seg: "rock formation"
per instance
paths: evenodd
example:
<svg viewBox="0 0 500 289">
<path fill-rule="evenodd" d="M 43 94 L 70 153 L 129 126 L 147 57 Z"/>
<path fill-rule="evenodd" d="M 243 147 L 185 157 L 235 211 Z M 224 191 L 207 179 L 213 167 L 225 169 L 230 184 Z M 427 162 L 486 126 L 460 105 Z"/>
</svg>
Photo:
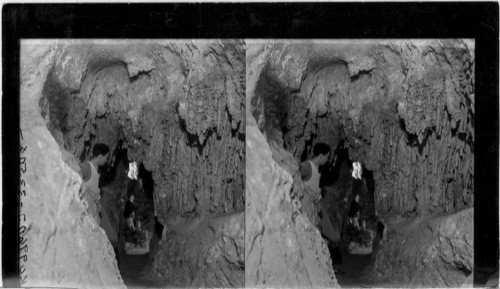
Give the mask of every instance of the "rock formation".
<svg viewBox="0 0 500 289">
<path fill-rule="evenodd" d="M 350 161 L 360 161 L 366 169 L 373 173 L 374 187 L 374 207 L 378 216 L 384 223 L 395 224 L 403 221 L 455 213 L 473 206 L 474 102 L 474 42 L 467 40 L 382 40 L 378 41 L 274 41 L 247 43 L 253 77 L 255 89 L 247 91 L 249 111 L 270 147 L 281 147 L 294 156 L 288 163 L 311 158 L 314 144 L 325 141 L 334 151 L 347 148 Z M 299 188 L 291 193 L 292 201 L 315 205 L 314 198 L 306 198 Z M 300 187 L 297 177 L 292 181 L 288 178 L 275 191 Z M 388 245 L 379 252 L 379 256 L 393 254 L 395 248 Z M 457 274 L 448 274 L 442 278 L 467 278 L 467 270 Z M 422 286 L 418 279 L 411 279 L 408 285 Z M 384 270 L 390 278 L 399 270 Z M 247 159 L 247 176 L 253 175 L 248 166 L 251 161 Z M 247 157 L 251 157 L 251 150 L 247 145 Z M 309 209 L 308 216 L 313 216 L 315 211 Z M 289 173 L 293 176 L 297 169 L 291 169 Z M 439 286 L 437 282 L 425 286 Z"/>
<path fill-rule="evenodd" d="M 94 41 L 71 42 L 61 41 L 42 46 L 44 50 L 36 49 L 30 44 L 24 48 L 26 62 L 23 66 L 23 77 L 31 80 L 37 91 L 29 87 L 29 97 L 21 94 L 22 103 L 23 129 L 36 129 L 52 140 L 51 147 L 65 163 L 61 165 L 56 158 L 50 162 L 54 167 L 67 169 L 72 189 L 60 191 L 64 196 L 75 195 L 71 202 L 83 206 L 76 196 L 81 183 L 77 174 L 79 161 L 89 160 L 93 144 L 100 142 L 107 144 L 113 152 L 116 148 L 127 149 L 128 160 L 144 164 L 145 169 L 151 172 L 154 182 L 154 205 L 160 222 L 167 227 L 174 227 L 179 223 L 200 218 L 207 219 L 227 215 L 237 219 L 238 213 L 244 210 L 245 197 L 243 192 L 245 156 L 244 148 L 245 120 L 243 96 L 245 85 L 244 45 L 242 41 L 134 41 L 112 42 Z M 196 280 L 200 287 L 204 284 L 223 285 L 215 280 Z M 233 239 L 244 230 L 229 225 L 235 230 L 227 233 Z M 35 238 L 44 243 L 51 238 L 38 233 Z M 60 203 L 57 212 L 66 212 L 70 207 Z M 95 237 L 101 244 L 107 244 L 105 236 Z M 63 278 L 56 275 L 47 278 L 52 281 Z M 243 250 L 243 242 L 238 242 L 239 250 Z M 32 118 L 38 122 L 36 127 L 31 124 Z M 101 284 L 105 287 L 112 286 L 112 282 Z M 26 217 L 33 222 L 35 216 Z M 122 283 L 118 275 L 116 284 Z M 43 65 L 35 65 L 35 60 Z"/>
<path fill-rule="evenodd" d="M 187 284 L 196 288 L 209 287 L 244 287 L 244 270 L 245 266 L 244 251 L 244 212 L 238 214 L 209 219 L 199 219 L 179 224 L 175 227 L 169 228 L 165 231 L 160 245 L 162 249 L 156 256 L 154 267 L 153 278 L 163 280 L 167 284 L 175 287 Z"/>
<path fill-rule="evenodd" d="M 170 286 L 221 287 L 241 286 L 262 287 L 338 287 L 326 244 L 317 228 L 320 203 L 325 203 L 336 230 L 341 231 L 350 188 L 362 186 L 364 197 L 373 197 L 364 203 L 386 226 L 388 233 L 377 246 L 374 272 L 401 286 L 458 286 L 470 281 L 473 256 L 472 223 L 474 195 L 474 41 L 468 40 L 287 41 L 228 41 L 53 41 L 47 42 L 23 41 L 21 48 L 21 142 L 27 170 L 23 175 L 21 219 L 26 257 L 27 286 L 106 288 L 124 288 L 113 249 L 99 223 L 99 216 L 88 211 L 93 201 L 81 194 L 79 163 L 89 159 L 94 143 L 106 143 L 113 151 L 126 151 L 127 159 L 143 165 L 154 181 L 153 205 L 164 230 L 148 273 L 149 277 Z M 359 161 L 370 175 L 370 183 L 350 180 L 346 167 L 340 169 L 338 180 L 324 190 L 324 197 L 305 189 L 298 172 L 298 162 L 311 158 L 314 144 L 325 142 L 332 148 L 332 163 L 344 153 L 349 161 Z M 106 189 L 105 205 L 108 210 L 119 210 L 117 203 L 124 195 L 124 164 L 120 164 L 121 174 Z M 111 225 L 118 230 L 121 213 L 116 211 L 109 215 Z"/>
<path fill-rule="evenodd" d="M 466 276 L 472 276 L 474 255 L 473 244 L 473 209 L 469 208 L 454 214 L 427 219 L 415 219 L 397 224 L 387 232 L 387 240 L 381 243 L 381 254 L 377 257 L 375 265 L 379 276 L 390 276 L 390 283 L 403 284 L 411 287 L 414 283 L 426 287 L 459 287 L 467 280 Z M 388 249 L 392 250 L 392 254 L 384 253 Z"/>
<path fill-rule="evenodd" d="M 111 244 L 107 241 L 105 233 L 98 225 L 95 219 L 88 214 L 79 194 L 82 182 L 81 177 L 73 170 L 79 166 L 75 157 L 62 151 L 49 131 L 41 115 L 39 104 L 47 77 L 61 50 L 58 46 L 30 44 L 22 43 L 21 48 L 21 84 L 20 101 L 21 111 L 20 115 L 22 136 L 21 143 L 26 148 L 25 152 L 27 168 L 23 178 L 26 185 L 25 195 L 21 195 L 21 226 L 26 228 L 25 238 L 27 247 L 25 265 L 26 282 L 23 286 L 40 287 L 125 288 L 119 272 Z"/>
<path fill-rule="evenodd" d="M 253 116 L 250 107 L 258 107 L 251 103 L 257 93 L 258 82 L 264 71 L 267 60 L 266 55 L 261 53 L 258 45 L 247 44 L 247 123 L 246 146 L 247 157 L 246 162 L 246 211 L 245 258 L 246 262 L 245 279 L 245 285 L 252 287 L 276 287 L 280 286 L 291 287 L 319 286 L 330 287 L 338 287 L 328 253 L 328 249 L 319 232 L 314 226 L 306 215 L 300 211 L 300 202 L 292 200 L 292 195 L 297 194 L 300 188 L 296 188 L 292 193 L 293 180 L 297 178 L 298 165 L 293 166 L 292 155 L 273 144 L 271 148 Z M 287 170 L 295 170 L 295 177 Z"/>
</svg>

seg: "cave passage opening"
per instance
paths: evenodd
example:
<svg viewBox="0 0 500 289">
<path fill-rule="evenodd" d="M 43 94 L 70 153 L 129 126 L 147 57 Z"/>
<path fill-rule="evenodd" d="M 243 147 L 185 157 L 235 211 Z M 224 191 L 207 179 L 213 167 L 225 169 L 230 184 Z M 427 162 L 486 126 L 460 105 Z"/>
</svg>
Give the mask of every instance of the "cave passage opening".
<svg viewBox="0 0 500 289">
<path fill-rule="evenodd" d="M 468 39 L 442 40 L 402 40 L 352 41 L 333 43 L 295 43 L 287 41 L 256 46 L 250 61 L 251 101 L 253 117 L 271 151 L 274 161 L 293 176 L 294 185 L 290 195 L 293 202 L 298 195 L 298 208 L 311 224 L 319 229 L 327 243 L 336 243 L 346 273 L 336 275 L 341 287 L 363 287 L 367 285 L 393 285 L 405 287 L 470 287 L 478 281 L 474 266 L 473 216 L 474 212 L 474 100 L 475 46 Z M 313 147 L 320 143 L 328 144 L 332 152 L 332 163 L 323 166 L 324 157 L 314 158 Z M 367 234 L 354 234 L 352 202 L 357 194 L 361 209 L 357 224 Z M 319 253 L 315 252 L 322 266 L 328 252 Z M 304 161 L 315 161 L 313 169 Z M 330 220 L 332 224 L 322 224 L 323 220 Z M 317 186 L 318 171 L 322 177 Z M 367 247 L 364 255 L 359 247 Z"/>
<path fill-rule="evenodd" d="M 341 112 L 334 117 L 333 111 L 324 112 L 320 117 L 309 124 L 309 119 L 301 126 L 308 127 L 307 134 L 297 135 L 293 127 L 296 122 L 294 118 L 306 117 L 312 113 L 310 109 L 306 109 L 299 95 L 306 90 L 308 85 L 314 87 L 314 83 L 324 81 L 323 78 L 330 80 L 330 84 L 337 88 L 336 95 L 345 94 L 340 88 L 345 83 L 350 81 L 345 63 L 329 63 L 316 66 L 310 71 L 316 71 L 304 77 L 301 89 L 293 91 L 289 88 L 283 87 L 271 74 L 263 72 L 257 83 L 255 96 L 252 100 L 252 113 L 260 129 L 266 137 L 269 144 L 277 150 L 284 149 L 293 154 L 300 164 L 312 159 L 315 145 L 322 142 L 328 145 L 331 151 L 329 160 L 318 168 L 320 175 L 319 186 L 321 190 L 321 209 L 319 213 L 319 219 L 328 218 L 339 240 L 329 242 L 325 236 L 334 270 L 339 273 L 344 271 L 344 275 L 336 274 L 340 285 L 349 285 L 358 286 L 365 282 L 372 284 L 375 280 L 361 281 L 357 280 L 361 271 L 366 273 L 373 263 L 373 242 L 378 230 L 378 221 L 375 215 L 375 183 L 372 171 L 368 170 L 361 160 L 351 159 L 349 152 L 351 144 L 345 134 L 345 125 L 340 120 L 343 116 Z M 351 221 L 350 211 L 356 195 L 359 195 L 358 206 L 361 210 L 357 220 L 358 226 L 354 230 Z M 357 178 L 353 178 L 354 165 L 360 168 Z M 318 223 L 318 228 L 322 234 L 322 225 Z M 309 216 L 311 222 L 315 222 L 313 216 Z M 323 214 L 321 210 L 325 210 L 328 214 Z"/>
<path fill-rule="evenodd" d="M 48 133 L 43 129 L 41 137 L 47 137 L 55 149 L 57 161 L 63 162 L 61 178 L 78 179 L 77 172 L 85 179 L 79 188 L 70 187 L 73 207 L 60 206 L 71 219 L 67 222 L 82 235 L 69 240 L 68 245 L 96 251 L 91 257 L 81 261 L 85 266 L 91 262 L 106 269 L 99 272 L 91 271 L 106 284 L 111 273 L 113 282 L 139 288 L 165 286 L 217 287 L 240 286 L 244 285 L 244 266 L 245 154 L 245 49 L 242 40 L 217 40 L 189 41 L 147 41 L 105 41 L 59 43 L 53 57 L 38 72 L 37 89 L 33 96 L 34 105 L 41 118 L 35 113 L 36 125 L 47 126 Z M 144 231 L 146 237 L 137 243 L 126 241 L 125 227 L 130 228 L 129 224 Z M 135 163 L 136 176 L 129 178 L 130 163 Z M 68 256 L 77 260 L 80 252 L 74 250 Z M 144 242 L 148 250 L 132 253 L 136 249 L 142 249 Z M 52 230 L 45 224 L 41 224 L 42 230 Z M 126 212 L 127 204 L 135 215 Z M 129 205 L 131 192 L 135 199 Z"/>
<path fill-rule="evenodd" d="M 156 217 L 153 200 L 155 186 L 152 172 L 147 170 L 142 162 L 137 165 L 137 181 L 128 177 L 130 165 L 134 160 L 129 158 L 128 145 L 126 139 L 123 135 L 123 127 L 117 123 L 111 111 L 106 111 L 91 123 L 84 119 L 83 127 L 90 127 L 98 130 L 108 124 L 115 128 L 115 133 L 119 138 L 116 146 L 109 146 L 107 142 L 99 139 L 94 131 L 90 132 L 88 138 L 83 138 L 76 142 L 72 138 L 79 139 L 74 136 L 76 119 L 84 114 L 87 109 L 78 95 L 79 91 L 73 91 L 64 87 L 54 75 L 52 69 L 47 76 L 39 103 L 41 115 L 45 121 L 47 128 L 58 144 L 61 150 L 67 155 L 80 146 L 82 152 L 72 158 L 68 156 L 63 159 L 71 167 L 76 169 L 92 157 L 92 148 L 97 142 L 105 143 L 109 147 L 110 163 L 97 168 L 99 175 L 98 187 L 100 188 L 99 195 L 95 201 L 96 213 L 95 218 L 100 227 L 104 230 L 106 236 L 113 248 L 117 262 L 118 268 L 126 285 L 154 286 L 139 275 L 150 267 L 153 255 L 156 250 L 161 239 L 163 227 Z M 138 250 L 131 249 L 126 245 L 124 231 L 126 224 L 124 212 L 128 198 L 130 182 L 138 182 L 137 190 L 134 194 L 134 203 L 135 211 L 134 226 L 142 231 L 147 240 L 142 246 L 134 245 Z M 126 71 L 124 63 L 105 63 L 87 74 L 94 82 L 99 83 L 105 76 L 109 77 L 115 73 L 117 77 L 113 80 L 118 87 L 130 81 L 128 77 L 123 77 Z M 83 91 L 93 81 L 84 81 L 80 90 Z M 116 96 L 108 94 L 109 101 L 115 101 Z"/>
<path fill-rule="evenodd" d="M 340 238 L 339 242 L 329 242 L 328 247 L 338 282 L 342 287 L 361 286 L 380 282 L 373 278 L 373 266 L 379 241 L 381 237 L 383 229 L 376 216 L 375 201 L 374 195 L 376 185 L 373 176 L 373 172 L 367 169 L 361 161 L 351 160 L 349 156 L 349 148 L 345 144 L 345 140 L 341 140 L 336 148 L 332 151 L 333 155 L 331 164 L 324 167 L 321 175 L 322 201 L 329 214 L 330 220 L 334 228 L 339 231 Z"/>
<path fill-rule="evenodd" d="M 381 231 L 375 208 L 375 183 L 373 174 L 362 161 L 351 158 L 350 151 L 352 144 L 346 136 L 347 129 L 341 120 L 344 116 L 339 111 L 335 116 L 333 111 L 324 112 L 318 119 L 302 126 L 311 128 L 306 135 L 302 135 L 302 141 L 297 137 L 292 126 L 295 122 L 293 118 L 307 116 L 312 113 L 309 109 L 304 109 L 300 97 L 289 93 L 290 89 L 283 87 L 267 73 L 263 73 L 257 84 L 256 95 L 252 100 L 254 107 L 252 112 L 271 146 L 279 146 L 293 154 L 302 163 L 313 158 L 313 151 L 316 144 L 323 142 L 329 146 L 331 151 L 329 160 L 318 168 L 320 175 L 319 186 L 321 190 L 321 208 L 328 214 L 319 213 L 320 223 L 326 217 L 331 223 L 338 240 L 327 242 L 333 267 L 340 285 L 359 286 L 364 283 L 373 284 L 379 282 L 374 279 L 359 278 L 361 273 L 368 276 L 373 272 L 373 266 L 379 239 L 377 232 Z M 329 79 L 331 84 L 336 82 L 337 91 L 333 94 L 340 95 L 347 93 L 339 88 L 352 80 L 348 77 L 347 65 L 335 62 L 321 65 L 310 74 L 304 78 L 301 89 L 297 93 L 303 93 L 309 85 Z M 359 213 L 352 212 L 354 207 L 358 207 Z M 320 231 L 324 229 L 322 224 L 317 225 Z M 297 148 L 301 148 L 297 152 L 293 152 Z"/>
<path fill-rule="evenodd" d="M 114 151 L 114 161 L 107 173 L 102 175 L 101 179 L 102 192 L 101 205 L 108 215 L 113 217 L 114 222 L 113 226 L 117 231 L 117 238 L 115 251 L 119 270 L 126 286 L 158 286 L 143 278 L 144 273 L 151 266 L 151 262 L 158 247 L 161 238 L 163 227 L 155 215 L 154 202 L 154 195 L 155 185 L 152 172 L 146 169 L 143 163 L 129 158 L 126 142 L 120 139 Z M 131 200 L 130 195 L 134 195 L 133 206 L 135 210 L 132 224 L 141 234 L 128 235 L 126 212 L 127 203 Z"/>
</svg>

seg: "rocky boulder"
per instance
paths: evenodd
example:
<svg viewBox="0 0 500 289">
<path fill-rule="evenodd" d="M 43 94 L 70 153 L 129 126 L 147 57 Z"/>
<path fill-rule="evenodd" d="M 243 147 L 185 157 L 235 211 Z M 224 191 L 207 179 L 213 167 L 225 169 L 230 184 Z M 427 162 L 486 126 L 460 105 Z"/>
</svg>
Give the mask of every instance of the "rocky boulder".
<svg viewBox="0 0 500 289">
<path fill-rule="evenodd" d="M 181 222 L 165 230 L 159 246 L 159 251 L 155 256 L 152 272 L 149 274 L 151 279 L 157 280 L 161 283 L 171 286 L 187 286 L 200 288 L 205 287 L 243 287 L 245 266 L 244 251 L 244 217 L 243 213 L 207 219 L 197 219 L 189 221 Z"/>
<path fill-rule="evenodd" d="M 375 270 L 379 276 L 386 278 L 389 282 L 409 287 L 459 287 L 473 274 L 474 252 L 473 242 L 474 238 L 473 221 L 474 210 L 470 208 L 453 214 L 426 219 L 407 220 L 389 225 L 385 239 L 380 242 L 380 250 L 376 257 Z"/>
</svg>

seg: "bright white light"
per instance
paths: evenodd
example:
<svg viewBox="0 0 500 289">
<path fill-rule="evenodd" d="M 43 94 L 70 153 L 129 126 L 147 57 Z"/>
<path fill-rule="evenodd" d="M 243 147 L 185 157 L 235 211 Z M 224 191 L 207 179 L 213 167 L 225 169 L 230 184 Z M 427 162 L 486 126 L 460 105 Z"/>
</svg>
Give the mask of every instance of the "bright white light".
<svg viewBox="0 0 500 289">
<path fill-rule="evenodd" d="M 362 167 L 360 162 L 353 162 L 353 166 L 352 177 L 356 179 L 361 179 L 361 177 Z"/>
<path fill-rule="evenodd" d="M 136 180 L 138 174 L 137 165 L 135 161 L 134 162 L 130 162 L 129 165 L 128 176 L 131 180 L 132 179 Z"/>
</svg>

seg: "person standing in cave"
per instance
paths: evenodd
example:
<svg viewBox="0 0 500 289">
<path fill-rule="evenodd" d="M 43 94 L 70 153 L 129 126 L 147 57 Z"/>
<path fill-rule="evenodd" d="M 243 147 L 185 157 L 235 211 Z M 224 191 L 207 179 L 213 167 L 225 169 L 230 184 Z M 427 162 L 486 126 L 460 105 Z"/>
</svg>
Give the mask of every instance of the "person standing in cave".
<svg viewBox="0 0 500 289">
<path fill-rule="evenodd" d="M 97 221 L 100 221 L 98 217 L 101 210 L 100 207 L 100 192 L 99 183 L 100 175 L 98 171 L 100 166 L 104 167 L 109 165 L 111 161 L 110 156 L 110 149 L 106 144 L 98 143 L 94 145 L 92 152 L 92 156 L 90 160 L 85 162 L 80 165 L 80 169 L 83 182 L 82 192 L 84 196 L 86 196 L 91 214 L 95 216 Z"/>
<path fill-rule="evenodd" d="M 299 165 L 302 180 L 309 189 L 318 194 L 321 194 L 320 181 L 321 175 L 319 172 L 319 167 L 327 163 L 329 159 L 331 151 L 329 146 L 324 143 L 319 143 L 314 146 L 313 153 L 313 157 L 311 160 L 304 162 Z M 323 236 L 325 236 L 329 243 L 333 241 L 337 241 L 339 237 L 335 231 L 323 202 L 322 201 L 320 216 L 321 220 L 320 225 L 320 229 Z"/>
<path fill-rule="evenodd" d="M 139 245 L 142 247 L 144 247 L 147 240 L 147 236 L 146 232 L 141 229 L 141 223 L 137 221 L 137 227 L 135 223 L 136 212 L 136 208 L 134 204 L 135 196 L 137 194 L 142 190 L 142 180 L 140 179 L 138 180 L 132 180 L 128 183 L 127 190 L 128 200 L 125 206 L 124 212 L 125 224 L 124 232 L 125 242 L 125 248 L 127 248 L 127 243 L 134 245 L 134 246 Z"/>
<path fill-rule="evenodd" d="M 128 199 L 125 206 L 124 213 L 124 219 L 128 218 L 130 214 L 136 210 L 136 208 L 134 204 L 135 199 L 135 195 L 136 195 L 141 192 L 142 186 L 142 181 L 140 178 L 137 180 L 130 180 L 127 185 L 127 195 Z"/>
<path fill-rule="evenodd" d="M 313 158 L 310 160 L 299 164 L 301 178 L 307 188 L 318 194 L 321 194 L 320 181 L 321 175 L 319 171 L 320 166 L 327 164 L 331 153 L 330 147 L 324 143 L 319 143 L 314 146 L 313 153 Z M 335 230 L 332 224 L 328 213 L 322 201 L 321 205 L 320 218 L 321 218 L 320 225 L 320 229 L 322 236 L 327 242 L 328 248 L 334 263 L 338 264 L 342 263 L 338 248 L 337 244 L 340 238 L 339 234 Z M 336 269 L 336 273 L 343 273 L 340 269 Z"/>
<path fill-rule="evenodd" d="M 360 194 L 356 193 L 350 207 L 349 213 L 349 217 L 348 236 L 349 242 L 354 242 L 364 246 L 368 247 L 372 237 L 370 233 L 366 229 L 365 220 L 360 221 L 362 208 L 359 203 L 359 195 Z M 354 246 L 354 243 L 347 246 Z"/>
<path fill-rule="evenodd" d="M 329 159 L 331 150 L 327 144 L 323 143 L 319 143 L 314 146 L 313 153 L 313 158 L 308 161 L 300 163 L 299 167 L 302 180 L 306 186 L 314 192 L 319 194 L 321 193 L 320 184 L 320 179 L 321 175 L 319 172 L 319 167 L 327 163 Z"/>
<path fill-rule="evenodd" d="M 361 229 L 359 222 L 360 215 L 361 211 L 361 207 L 359 204 L 359 194 L 356 193 L 354 198 L 351 204 L 349 212 L 349 220 L 351 225 L 355 228 L 359 230 Z"/>
</svg>

